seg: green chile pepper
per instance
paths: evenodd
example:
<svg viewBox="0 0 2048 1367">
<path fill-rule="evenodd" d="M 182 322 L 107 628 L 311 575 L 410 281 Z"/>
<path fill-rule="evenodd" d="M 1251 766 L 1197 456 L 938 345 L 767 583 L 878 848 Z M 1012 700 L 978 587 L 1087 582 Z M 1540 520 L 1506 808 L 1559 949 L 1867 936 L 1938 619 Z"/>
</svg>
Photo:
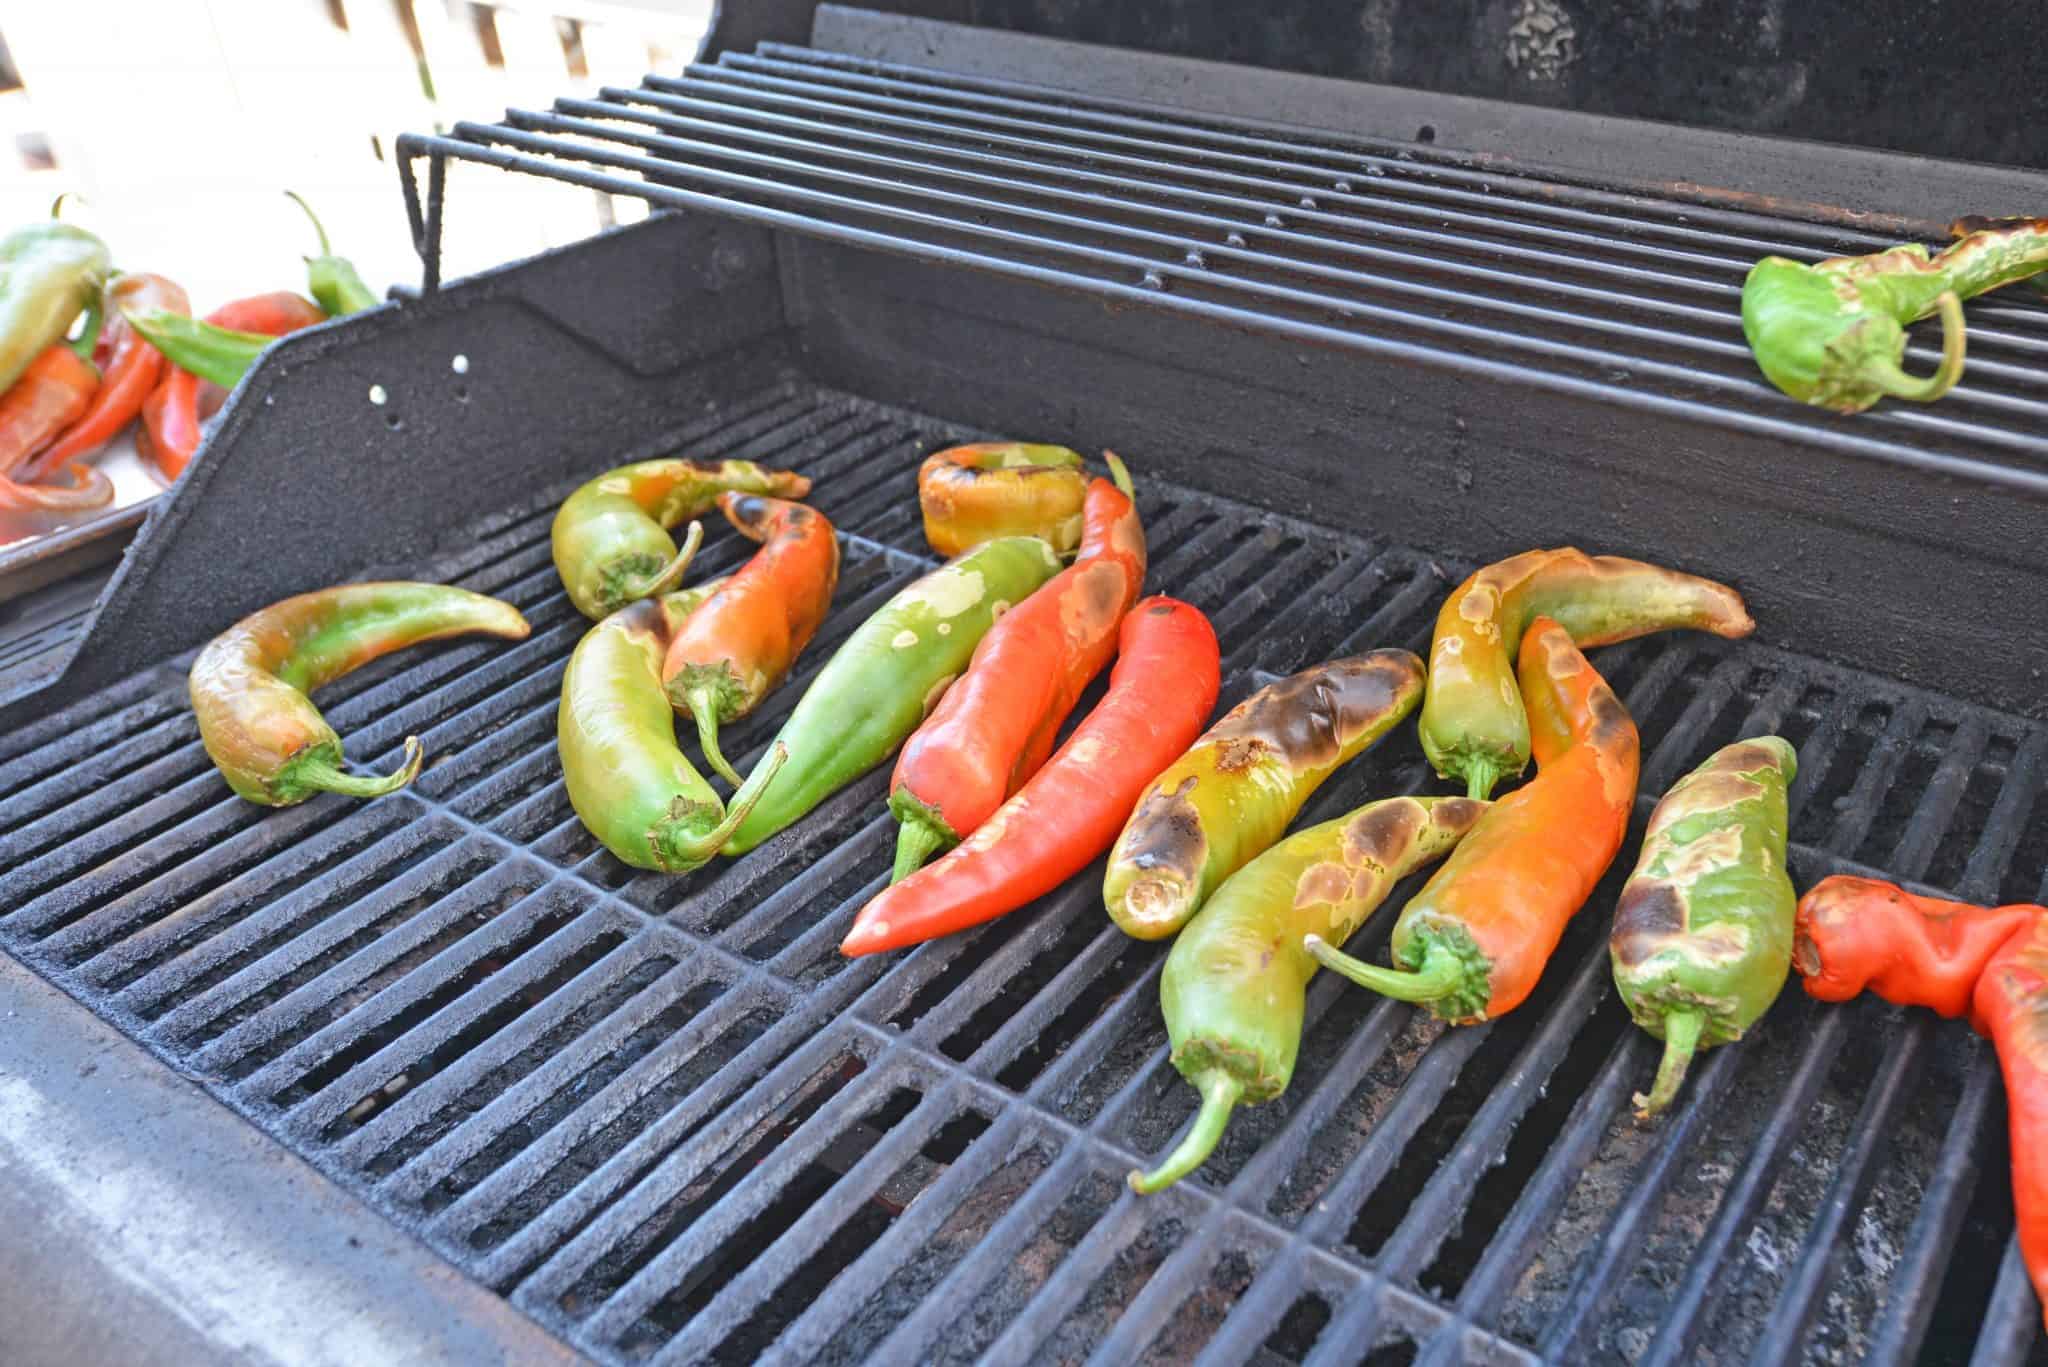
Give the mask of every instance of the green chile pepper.
<svg viewBox="0 0 2048 1367">
<path fill-rule="evenodd" d="M 674 714 L 663 688 L 659 670 L 669 645 L 689 615 L 725 583 L 721 578 L 684 591 L 636 601 L 591 628 L 575 648 L 564 676 L 558 719 L 558 748 L 571 805 L 585 826 L 620 860 L 635 867 L 682 874 L 704 865 L 751 809 L 786 757 L 779 745 L 727 808 L 677 745 Z"/>
<path fill-rule="evenodd" d="M 1296 834 L 1254 859 L 1225 882 L 1178 936 L 1163 967 L 1160 991 L 1175 1067 L 1204 1097 L 1195 1122 L 1175 1150 L 1151 1174 L 1130 1173 L 1129 1183 L 1138 1193 L 1155 1193 L 1191 1172 L 1211 1154 L 1235 1105 L 1277 1098 L 1289 1084 L 1300 1046 L 1307 984 L 1319 966 L 1302 945 L 1311 933 L 1339 945 L 1357 931 L 1399 880 L 1446 855 L 1489 807 L 1486 802 L 1456 797 L 1404 797 L 1372 802 L 1343 817 Z"/>
<path fill-rule="evenodd" d="M 0 239 L 0 393 L 5 393 L 43 350 L 63 340 L 77 315 L 95 304 L 112 269 L 108 248 L 95 235 L 68 223 L 52 220 L 20 228 Z"/>
<path fill-rule="evenodd" d="M 680 581 L 689 553 L 679 553 L 667 529 L 710 511 L 720 493 L 729 491 L 796 500 L 808 494 L 811 482 L 806 477 L 737 460 L 702 465 L 674 457 L 627 464 L 585 483 L 564 502 L 550 528 L 554 564 L 574 605 L 589 618 L 600 619 L 635 600 L 668 591 Z"/>
<path fill-rule="evenodd" d="M 1609 943 L 1618 992 L 1637 1024 L 1666 1044 L 1652 1092 L 1635 1096 L 1638 1117 L 1646 1120 L 1664 1109 L 1677 1094 L 1695 1050 L 1737 1040 L 1775 1001 L 1788 976 L 1794 936 L 1795 891 L 1785 869 L 1788 824 L 1787 791 L 1797 769 L 1796 751 L 1787 741 L 1772 735 L 1725 746 L 1667 792 L 1652 815 L 1638 863 L 1621 894 Z"/>
<path fill-rule="evenodd" d="M 914 731 L 952 682 L 966 667 L 983 635 L 1001 614 L 1039 588 L 1061 568 L 1051 545 L 1036 537 L 1004 537 L 988 541 L 902 589 L 856 630 L 814 679 L 779 733 L 790 759 L 780 779 L 726 843 L 727 854 L 742 854 L 802 817 L 825 798 L 887 758 Z"/>
<path fill-rule="evenodd" d="M 1381 649 L 1316 666 L 1263 688 L 1229 712 L 1148 787 L 1110 854 L 1104 880 L 1104 902 L 1110 916 L 1126 933 L 1141 939 L 1162 939 L 1183 927 L 1216 887 L 1281 836 L 1313 792 L 1334 770 L 1371 746 L 1416 708 L 1424 694 L 1423 661 L 1406 650 Z"/>
<path fill-rule="evenodd" d="M 332 254 L 326 229 L 308 203 L 294 191 L 285 191 L 287 195 L 303 210 L 316 230 L 321 254 L 307 259 L 309 291 L 325 313 L 332 317 L 339 317 L 376 307 L 382 301 L 362 280 L 351 260 Z"/>
</svg>

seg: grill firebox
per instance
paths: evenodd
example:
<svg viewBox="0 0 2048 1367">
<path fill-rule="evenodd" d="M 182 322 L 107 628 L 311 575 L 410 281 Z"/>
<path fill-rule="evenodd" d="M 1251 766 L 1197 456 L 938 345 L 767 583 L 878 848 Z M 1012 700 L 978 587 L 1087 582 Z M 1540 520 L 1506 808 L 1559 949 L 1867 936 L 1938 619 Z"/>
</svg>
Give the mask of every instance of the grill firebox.
<svg viewBox="0 0 2048 1367">
<path fill-rule="evenodd" d="M 35 608 L 59 626 L 0 660 L 0 944 L 566 1342 L 604 1362 L 793 1360 L 1169 1362 L 2022 1361 L 2036 1346 L 2040 1310 L 2012 1245 L 2002 1091 L 1992 1051 L 1967 1031 L 1873 1001 L 1821 1008 L 1791 985 L 1749 1041 L 1702 1058 L 1678 1107 L 1651 1128 L 1628 1118 L 1657 1054 L 1614 999 L 1604 947 L 1610 909 L 1656 796 L 1718 746 L 1773 731 L 1799 747 L 1790 862 L 1797 883 L 1858 871 L 1977 901 L 2048 898 L 2048 724 L 2037 719 L 2044 641 L 2000 606 L 2048 591 L 2036 529 L 2048 489 L 2048 308 L 2017 298 L 1973 306 L 1969 384 L 1938 406 L 1833 420 L 1775 396 L 1750 371 L 1733 311 L 1742 269 L 1767 250 L 1814 259 L 1927 227 L 1657 196 L 1346 139 L 775 44 L 642 87 L 402 143 L 428 170 L 406 183 L 431 286 L 419 299 L 281 341 L 238 392 L 203 455 L 88 618 L 71 584 Z M 1148 586 L 1202 606 L 1223 640 L 1226 706 L 1270 679 L 1356 648 L 1425 645 L 1440 599 L 1480 556 L 1569 541 L 1732 579 L 1758 611 L 1758 641 L 1659 636 L 1595 655 L 1644 735 L 1643 786 L 1629 843 L 1527 1006 L 1490 1026 L 1458 1030 L 1319 974 L 1290 1093 L 1237 1113 L 1214 1160 L 1162 1197 L 1132 1197 L 1122 1175 L 1165 1148 L 1193 1113 L 1156 1008 L 1161 946 L 1129 941 L 1102 916 L 1096 873 L 995 924 L 902 954 L 844 961 L 836 944 L 892 861 L 881 770 L 749 855 L 676 879 L 626 869 L 575 821 L 553 748 L 560 673 L 583 628 L 549 564 L 548 524 L 560 499 L 597 468 L 670 450 L 799 469 L 844 537 L 835 609 L 792 681 L 727 739 L 747 768 L 835 646 L 925 567 L 914 469 L 935 446 L 997 434 L 1114 446 L 1132 461 L 1153 554 Z M 517 603 L 532 638 L 401 654 L 319 695 L 355 762 L 384 770 L 417 733 L 430 764 L 403 794 L 266 811 L 230 798 L 199 747 L 182 676 L 197 643 L 261 602 L 360 573 L 446 580 Z M 447 164 L 467 159 L 645 197 L 684 212 L 443 290 L 435 290 Z M 1329 781 L 1302 822 L 1436 783 L 1408 727 Z M 694 579 L 734 568 L 749 548 L 711 522 Z M 1377 958 L 1410 885 L 1351 944 Z"/>
</svg>

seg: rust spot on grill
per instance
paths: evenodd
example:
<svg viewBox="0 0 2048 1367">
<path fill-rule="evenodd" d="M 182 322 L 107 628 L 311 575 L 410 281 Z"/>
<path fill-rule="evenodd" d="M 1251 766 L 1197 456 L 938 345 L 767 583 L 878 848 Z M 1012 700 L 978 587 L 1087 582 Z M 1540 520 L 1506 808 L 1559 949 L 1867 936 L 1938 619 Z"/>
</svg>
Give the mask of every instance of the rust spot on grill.
<svg viewBox="0 0 2048 1367">
<path fill-rule="evenodd" d="M 1667 939 L 1684 931 L 1687 908 L 1681 895 L 1668 883 L 1646 880 L 1631 880 L 1617 904 L 1611 943 L 1616 962 L 1631 967 L 1641 963 L 1660 949 Z"/>
</svg>

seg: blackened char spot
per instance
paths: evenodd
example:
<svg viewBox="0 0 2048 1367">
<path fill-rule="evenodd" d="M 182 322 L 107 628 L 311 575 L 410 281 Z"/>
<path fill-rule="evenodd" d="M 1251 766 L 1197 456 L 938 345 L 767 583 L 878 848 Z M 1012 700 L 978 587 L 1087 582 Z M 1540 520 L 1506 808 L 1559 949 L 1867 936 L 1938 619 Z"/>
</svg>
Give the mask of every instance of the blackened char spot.
<svg viewBox="0 0 2048 1367">
<path fill-rule="evenodd" d="M 1386 716 L 1402 696 L 1420 686 L 1423 665 L 1412 653 L 1396 650 L 1378 650 L 1321 665 L 1281 680 L 1257 692 L 1219 722 L 1210 735 L 1216 740 L 1254 742 L 1278 752 L 1283 761 L 1298 770 L 1334 765 L 1345 744 Z"/>
<path fill-rule="evenodd" d="M 1383 866 L 1398 862 L 1415 837 L 1425 818 L 1424 810 L 1419 804 L 1408 801 L 1376 802 L 1346 825 L 1344 832 L 1344 847 L 1348 863 L 1355 865 L 1366 859 Z"/>
<path fill-rule="evenodd" d="M 1168 870 L 1192 882 L 1206 858 L 1206 841 L 1197 809 L 1187 796 L 1198 782 L 1192 775 L 1181 782 L 1172 792 L 1151 792 L 1141 803 L 1130 820 L 1131 841 L 1123 855 L 1133 867 L 1143 871 Z"/>
<path fill-rule="evenodd" d="M 1759 769 L 1777 767 L 1778 756 L 1770 747 L 1753 743 L 1743 743 L 1727 747 L 1717 754 L 1712 764 L 1712 768 L 1738 774 L 1753 772 Z"/>
<path fill-rule="evenodd" d="M 1684 931 L 1684 904 L 1675 890 L 1666 882 L 1645 880 L 1630 880 L 1617 904 L 1611 941 L 1616 960 L 1626 966 L 1633 966 L 1649 956 L 1669 937 Z"/>
<path fill-rule="evenodd" d="M 1632 717 L 1610 688 L 1603 682 L 1591 690 L 1588 701 L 1591 723 L 1590 738 L 1597 747 L 1604 750 L 1636 745 L 1638 740 Z"/>
</svg>

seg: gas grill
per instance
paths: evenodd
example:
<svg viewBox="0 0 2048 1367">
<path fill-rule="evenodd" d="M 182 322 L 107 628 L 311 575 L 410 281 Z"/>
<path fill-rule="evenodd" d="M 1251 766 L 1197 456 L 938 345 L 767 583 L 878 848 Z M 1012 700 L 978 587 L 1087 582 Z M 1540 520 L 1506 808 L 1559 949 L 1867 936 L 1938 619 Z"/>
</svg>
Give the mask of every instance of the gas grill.
<svg viewBox="0 0 2048 1367">
<path fill-rule="evenodd" d="M 1658 1052 L 1613 999 L 1607 916 L 1656 796 L 1721 744 L 1773 732 L 1799 747 L 1790 854 L 1795 882 L 1858 871 L 1977 901 L 2048 897 L 2047 548 L 2048 308 L 2014 291 L 1972 306 L 1967 380 L 1943 402 L 1837 419 L 1782 398 L 1754 373 L 1735 316 L 1742 272 L 1765 252 L 1812 259 L 1939 232 L 1950 213 L 2040 211 L 2048 175 L 1590 120 L 1608 175 L 1441 138 L 1343 132 L 1407 114 L 1413 94 L 822 7 L 805 42 L 752 42 L 678 75 L 399 143 L 425 283 L 392 307 L 282 340 L 233 397 L 207 447 L 83 620 L 72 584 L 35 599 L 47 627 L 0 659 L 0 947 L 446 1261 L 451 1318 L 499 1296 L 552 1340 L 600 1361 L 1530 1362 L 1854 1359 L 2016 1362 L 2039 1350 L 2040 1309 L 2014 1248 L 1997 1059 L 1969 1031 L 1874 1001 L 1822 1008 L 1792 985 L 1747 1042 L 1708 1054 L 1660 1124 L 1628 1118 Z M 1118 449 L 1136 473 L 1156 588 L 1208 611 L 1224 647 L 1225 699 L 1351 649 L 1425 646 L 1442 595 L 1477 563 L 1539 543 L 1637 555 L 1736 583 L 1761 623 L 1753 642 L 1657 636 L 1595 655 L 1644 735 L 1642 795 L 1628 846 L 1522 1010 L 1465 1030 L 1319 974 L 1291 1091 L 1236 1115 L 1215 1159 L 1160 1197 L 1131 1196 L 1122 1175 L 1165 1149 L 1192 1115 L 1156 1006 L 1163 947 L 1124 938 L 1085 875 L 1029 910 L 905 954 L 843 960 L 837 942 L 892 862 L 883 769 L 749 855 L 675 878 L 621 866 L 574 819 L 554 752 L 555 696 L 582 630 L 548 559 L 552 511 L 592 471 L 670 451 L 796 468 L 844 539 L 835 609 L 791 681 L 727 743 L 747 769 L 820 666 L 863 617 L 927 568 L 914 470 L 937 446 L 1002 435 Z M 318 699 L 358 765 L 387 770 L 416 733 L 430 762 L 402 794 L 266 811 L 231 798 L 199 747 L 182 680 L 196 646 L 240 615 L 286 594 L 360 575 L 447 580 L 518 604 L 532 638 L 410 652 L 349 676 Z M 444 284 L 439 243 L 464 215 L 453 162 L 537 175 L 678 210 L 531 261 Z M 1301 821 L 1437 785 L 1408 728 L 1332 778 Z M 1752 158 L 1728 185 L 1644 179 L 1660 137 Z M 729 572 L 751 548 L 713 529 L 692 578 Z M 1381 959 L 1400 895 L 1352 943 Z"/>
</svg>

